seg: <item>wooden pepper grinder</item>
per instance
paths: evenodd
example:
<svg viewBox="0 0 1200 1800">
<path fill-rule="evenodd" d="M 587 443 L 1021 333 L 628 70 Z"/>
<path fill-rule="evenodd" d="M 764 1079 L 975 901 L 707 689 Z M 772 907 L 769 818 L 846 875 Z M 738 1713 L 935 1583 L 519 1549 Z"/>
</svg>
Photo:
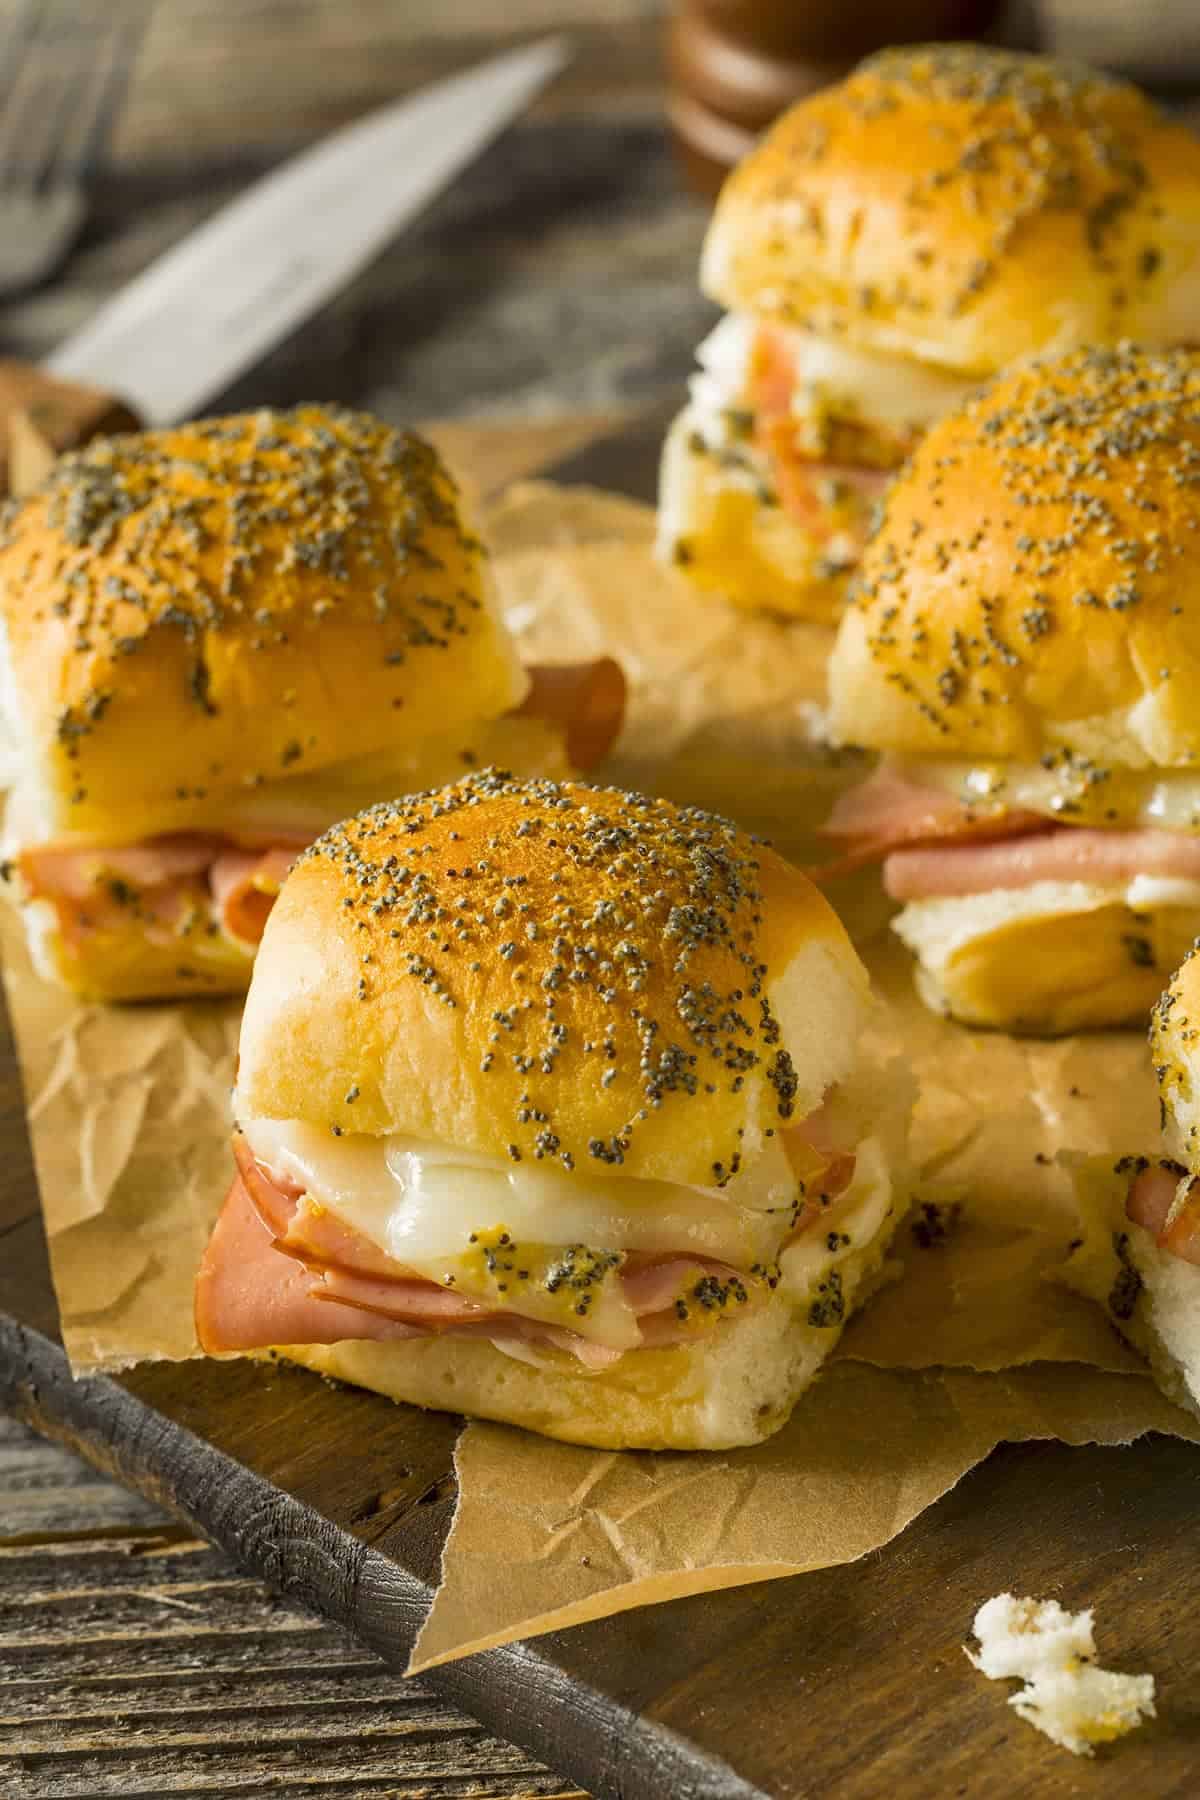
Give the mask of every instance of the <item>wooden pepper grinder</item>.
<svg viewBox="0 0 1200 1800">
<path fill-rule="evenodd" d="M 675 140 L 691 184 L 706 194 L 715 194 L 729 168 L 744 155 L 764 128 L 796 99 L 840 78 L 860 58 L 886 45 L 980 36 L 994 20 L 1004 0 L 676 0 L 667 33 L 668 111 Z"/>
</svg>

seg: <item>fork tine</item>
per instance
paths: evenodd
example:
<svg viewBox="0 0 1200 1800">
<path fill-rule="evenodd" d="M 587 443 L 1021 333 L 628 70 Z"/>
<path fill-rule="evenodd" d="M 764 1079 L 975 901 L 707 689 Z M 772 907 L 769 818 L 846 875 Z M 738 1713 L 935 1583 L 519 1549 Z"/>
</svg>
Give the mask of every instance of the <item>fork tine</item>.
<svg viewBox="0 0 1200 1800">
<path fill-rule="evenodd" d="M 121 9 L 108 40 L 107 55 L 100 64 L 100 82 L 94 87 L 90 109 L 79 114 L 82 129 L 71 130 L 58 144 L 54 161 L 55 176 L 65 180 L 82 181 L 93 169 L 102 149 L 112 130 L 136 62 L 149 11 L 147 0 L 121 0 Z"/>
<path fill-rule="evenodd" d="M 13 127 L 22 112 L 21 96 L 28 83 L 32 47 L 43 31 L 43 0 L 23 0 L 9 17 L 0 42 L 0 69 L 3 73 L 5 91 L 0 121 L 0 185 L 7 185 L 15 173 L 13 147 L 21 144 L 21 133 Z"/>
<path fill-rule="evenodd" d="M 40 8 L 37 38 L 26 61 L 23 84 L 25 100 L 18 96 L 14 110 L 17 123 L 17 161 L 19 165 L 19 183 L 25 190 L 36 190 L 46 185 L 61 127 L 83 95 L 90 72 L 92 35 L 85 31 L 82 38 L 85 48 L 81 54 L 72 46 L 76 36 L 70 0 L 65 8 L 52 2 Z"/>
<path fill-rule="evenodd" d="M 41 11 L 41 0 L 18 0 L 18 4 L 8 13 L 5 22 L 0 28 L 0 69 L 6 77 L 13 66 L 13 52 L 19 50 L 22 39 L 31 36 L 36 28 L 36 15 Z M 13 85 L 10 79 L 6 85 Z"/>
</svg>

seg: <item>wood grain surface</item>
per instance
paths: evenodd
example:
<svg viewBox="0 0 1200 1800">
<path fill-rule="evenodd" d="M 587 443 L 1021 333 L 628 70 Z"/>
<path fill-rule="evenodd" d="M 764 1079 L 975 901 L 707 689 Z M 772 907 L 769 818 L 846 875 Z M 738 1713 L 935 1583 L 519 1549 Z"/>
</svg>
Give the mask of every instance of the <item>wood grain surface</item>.
<svg viewBox="0 0 1200 1800">
<path fill-rule="evenodd" d="M 1133 1452 L 1003 1451 L 892 1548 L 858 1568 L 634 1615 L 412 1684 L 306 1606 L 320 1605 L 396 1655 L 413 1628 L 453 1497 L 445 1481 L 453 1426 L 350 1400 L 356 1435 L 334 1476 L 306 1444 L 316 1386 L 296 1370 L 274 1376 L 226 1443 L 241 1474 L 265 1467 L 337 1522 L 288 1545 L 289 1513 L 271 1504 L 238 1521 L 221 1511 L 220 1475 L 200 1490 L 180 1473 L 157 1474 L 170 1419 L 201 1429 L 238 1397 L 227 1376 L 150 1370 L 128 1387 L 70 1388 L 52 1349 L 30 1333 L 55 1329 L 11 1062 L 0 1056 L 0 1304 L 7 1310 L 0 1400 L 154 1494 L 143 1499 L 12 1421 L 0 1429 L 0 1797 L 135 1795 L 551 1795 L 580 1791 L 467 1719 L 462 1702 L 606 1795 L 944 1795 L 1195 1794 L 1200 1721 L 1190 1694 L 1196 1658 L 1196 1459 L 1171 1443 Z M 158 0 L 83 241 L 61 281 L 0 311 L 0 351 L 41 356 L 131 275 L 283 156 L 367 108 L 540 31 L 567 29 L 577 52 L 571 70 L 521 123 L 358 282 L 225 398 L 230 406 L 319 396 L 369 406 L 398 421 L 454 415 L 552 421 L 537 453 L 558 454 L 592 433 L 573 414 L 630 415 L 676 391 L 713 312 L 694 289 L 703 210 L 681 190 L 662 132 L 656 0 L 237 0 Z M 1143 1741 L 1083 1770 L 1012 1719 L 1000 1691 L 970 1675 L 958 1648 L 979 1598 L 1009 1584 L 1098 1604 L 1118 1663 L 1158 1673 L 1163 1719 Z M 1059 47 L 1104 55 L 1106 15 L 1124 56 L 1177 74 L 1196 29 L 1194 0 L 1047 0 Z M 530 462 L 530 439 L 498 430 L 480 480 L 492 486 Z M 162 1507 L 210 1505 L 221 1538 L 286 1601 Z M 401 1539 L 408 1565 L 399 1591 L 387 1578 Z"/>
<path fill-rule="evenodd" d="M 0 1419 L 0 1790 L 7 1800 L 146 1794 L 332 1796 L 408 1800 L 435 1792 L 449 1800 L 508 1800 L 520 1796 L 559 1800 L 581 1793 L 481 1728 L 420 1681 L 406 1682 L 339 1630 L 286 1605 L 155 1505 L 96 1475 L 67 1451 L 44 1442 L 16 1422 Z"/>
</svg>

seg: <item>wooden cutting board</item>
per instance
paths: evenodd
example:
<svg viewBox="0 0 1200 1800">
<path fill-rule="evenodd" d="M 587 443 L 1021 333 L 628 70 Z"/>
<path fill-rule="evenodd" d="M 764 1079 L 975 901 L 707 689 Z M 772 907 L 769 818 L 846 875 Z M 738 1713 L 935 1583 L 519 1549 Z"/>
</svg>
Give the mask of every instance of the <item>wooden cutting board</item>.
<svg viewBox="0 0 1200 1800">
<path fill-rule="evenodd" d="M 455 1701 L 606 1800 L 959 1796 L 989 1800 L 1035 1795 L 1194 1797 L 1200 1784 L 1200 1458 L 1190 1445 L 1154 1439 L 1127 1450 L 1069 1449 L 1052 1443 L 1000 1450 L 890 1546 L 858 1564 L 637 1611 L 439 1668 L 426 1677 Z M 427 1605 L 455 1500 L 451 1461 L 458 1422 L 323 1384 L 297 1368 L 196 1362 L 142 1367 L 118 1379 L 71 1380 L 62 1350 L 8 1021 L 0 1017 L 0 1405 L 186 1519 L 289 1598 L 345 1624 L 389 1663 L 403 1667 Z M 1155 1724 L 1085 1767 L 1023 1725 L 1005 1705 L 1005 1688 L 973 1673 L 960 1649 L 980 1600 L 1014 1586 L 1039 1595 L 1082 1595 L 1098 1609 L 1102 1643 L 1118 1666 L 1157 1674 L 1161 1714 Z M 445 447 L 489 488 L 569 453 L 555 473 L 650 497 L 660 421 L 597 440 L 595 425 L 479 432 L 457 425 L 438 433 Z"/>
</svg>

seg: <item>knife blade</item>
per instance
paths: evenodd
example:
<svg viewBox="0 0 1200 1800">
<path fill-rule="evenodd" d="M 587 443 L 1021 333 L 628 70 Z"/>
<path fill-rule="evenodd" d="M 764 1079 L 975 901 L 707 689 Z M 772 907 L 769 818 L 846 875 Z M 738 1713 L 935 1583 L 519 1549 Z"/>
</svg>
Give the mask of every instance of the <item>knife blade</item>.
<svg viewBox="0 0 1200 1800">
<path fill-rule="evenodd" d="M 135 278 L 84 327 L 54 351 L 42 368 L 56 380 L 120 394 L 149 425 L 169 424 L 192 413 L 233 381 L 350 280 L 525 107 L 568 60 L 565 42 L 554 37 L 505 55 L 391 104 L 348 126 L 269 173 Z"/>
</svg>

